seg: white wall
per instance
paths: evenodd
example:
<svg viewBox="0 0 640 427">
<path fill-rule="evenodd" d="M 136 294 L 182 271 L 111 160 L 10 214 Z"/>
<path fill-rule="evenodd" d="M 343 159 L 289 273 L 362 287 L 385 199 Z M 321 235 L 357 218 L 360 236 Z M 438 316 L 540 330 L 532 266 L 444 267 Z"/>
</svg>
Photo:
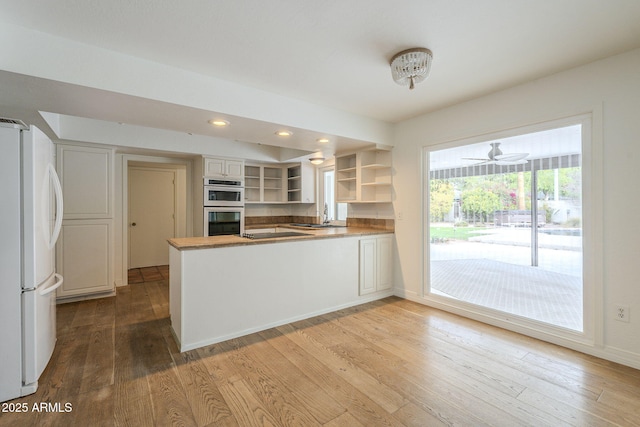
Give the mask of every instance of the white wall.
<svg viewBox="0 0 640 427">
<path fill-rule="evenodd" d="M 581 350 L 640 368 L 640 289 L 636 267 L 640 256 L 640 200 L 636 186 L 640 179 L 640 140 L 640 50 L 635 50 L 445 109 L 427 114 L 399 124 L 396 129 L 394 156 L 394 185 L 396 196 L 394 203 L 396 217 L 403 216 L 396 223 L 397 254 L 396 293 L 424 302 L 421 295 L 423 268 L 421 161 L 423 147 L 585 113 L 593 113 L 593 136 L 595 147 L 600 144 L 603 153 L 601 161 L 596 158 L 593 180 L 596 190 L 603 187 L 602 242 L 601 259 L 595 261 L 601 265 L 600 277 L 592 278 L 601 285 L 602 295 L 597 295 L 596 308 L 602 307 L 603 317 L 596 326 L 595 343 L 591 346 L 577 346 L 563 340 L 549 339 Z M 616 304 L 630 305 L 630 323 L 614 321 L 612 313 Z M 416 90 L 429 90 L 423 86 Z"/>
<path fill-rule="evenodd" d="M 375 143 L 388 144 L 392 128 L 388 123 L 290 98 L 158 63 L 62 38 L 10 24 L 3 23 L 0 27 L 0 40 L 10 41 L 0 57 L 0 70 L 122 94 L 210 111 L 223 112 L 228 115 L 275 123 Z"/>
</svg>

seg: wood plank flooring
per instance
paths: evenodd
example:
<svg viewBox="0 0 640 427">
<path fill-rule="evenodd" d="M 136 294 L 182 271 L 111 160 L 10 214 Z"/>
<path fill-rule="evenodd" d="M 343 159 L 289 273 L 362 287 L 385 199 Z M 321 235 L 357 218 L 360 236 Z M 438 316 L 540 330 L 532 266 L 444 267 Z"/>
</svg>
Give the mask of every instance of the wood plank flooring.
<svg viewBox="0 0 640 427">
<path fill-rule="evenodd" d="M 167 280 L 137 283 L 117 290 L 117 297 L 66 304 L 58 307 L 58 342 L 52 360 L 42 376 L 37 394 L 9 402 L 14 410 L 26 403 L 26 413 L 0 413 L 0 426 L 349 426 L 521 426 L 627 426 L 640 425 L 640 371 L 525 337 L 397 298 L 389 298 L 180 354 L 170 332 Z"/>
</svg>

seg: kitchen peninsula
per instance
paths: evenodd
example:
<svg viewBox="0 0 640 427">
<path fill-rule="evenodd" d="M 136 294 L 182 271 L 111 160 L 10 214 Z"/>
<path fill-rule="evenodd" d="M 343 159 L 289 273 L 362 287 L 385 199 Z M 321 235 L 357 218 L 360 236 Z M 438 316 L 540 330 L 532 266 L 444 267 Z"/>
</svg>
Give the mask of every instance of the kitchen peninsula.
<svg viewBox="0 0 640 427">
<path fill-rule="evenodd" d="M 295 321 L 386 297 L 392 294 L 393 230 L 356 227 L 333 227 L 322 229 L 304 229 L 288 226 L 280 226 L 275 229 L 288 237 L 253 239 L 237 236 L 221 236 L 170 239 L 170 310 L 172 329 L 181 351 L 186 351 Z"/>
</svg>

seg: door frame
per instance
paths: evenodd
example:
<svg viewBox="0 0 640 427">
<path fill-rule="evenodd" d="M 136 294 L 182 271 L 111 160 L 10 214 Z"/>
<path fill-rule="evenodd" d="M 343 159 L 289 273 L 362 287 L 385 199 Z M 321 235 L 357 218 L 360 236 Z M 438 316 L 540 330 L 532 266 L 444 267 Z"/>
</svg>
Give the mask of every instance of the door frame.
<svg viewBox="0 0 640 427">
<path fill-rule="evenodd" d="M 191 159 L 183 158 L 159 157 L 146 155 L 122 154 L 122 160 L 119 164 L 120 169 L 119 174 L 121 178 L 120 217 L 118 235 L 119 241 L 117 245 L 121 250 L 119 258 L 120 265 L 117 270 L 120 277 L 119 286 L 128 286 L 128 263 L 129 257 L 128 226 L 129 222 L 128 213 L 129 209 L 128 204 L 128 169 L 130 164 L 144 163 L 151 167 L 156 167 L 166 169 L 172 166 L 174 169 L 185 168 L 185 186 L 184 191 L 186 200 L 185 207 L 185 233 L 187 237 L 193 235 L 193 182 L 192 178 L 193 162 Z"/>
<path fill-rule="evenodd" d="M 419 294 L 414 297 L 420 302 L 476 320 L 564 346 L 586 352 L 596 347 L 604 345 L 602 327 L 604 320 L 602 297 L 603 293 L 602 271 L 603 247 L 603 186 L 597 178 L 602 176 L 602 158 L 603 148 L 601 136 L 602 110 L 596 107 L 591 112 L 578 114 L 520 126 L 472 137 L 435 144 L 423 147 L 421 158 L 422 216 L 424 220 L 421 227 L 422 242 L 422 285 Z M 436 150 L 515 135 L 552 129 L 576 124 L 582 124 L 582 191 L 583 221 L 582 225 L 583 237 L 583 332 L 577 332 L 530 320 L 439 296 L 430 292 L 430 252 L 428 219 L 429 205 L 429 197 L 426 173 L 428 170 L 429 152 Z"/>
</svg>

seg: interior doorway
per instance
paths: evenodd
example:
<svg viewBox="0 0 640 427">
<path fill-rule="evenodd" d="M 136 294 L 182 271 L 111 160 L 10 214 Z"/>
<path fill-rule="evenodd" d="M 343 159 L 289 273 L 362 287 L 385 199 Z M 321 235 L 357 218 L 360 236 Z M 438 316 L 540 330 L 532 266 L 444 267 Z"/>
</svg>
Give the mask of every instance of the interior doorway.
<svg viewBox="0 0 640 427">
<path fill-rule="evenodd" d="M 177 190 L 176 186 L 177 172 L 175 168 L 152 166 L 130 165 L 128 169 L 128 215 L 129 269 L 152 266 L 168 265 L 168 251 L 167 240 L 177 236 L 177 227 L 176 218 L 178 217 Z"/>
</svg>

